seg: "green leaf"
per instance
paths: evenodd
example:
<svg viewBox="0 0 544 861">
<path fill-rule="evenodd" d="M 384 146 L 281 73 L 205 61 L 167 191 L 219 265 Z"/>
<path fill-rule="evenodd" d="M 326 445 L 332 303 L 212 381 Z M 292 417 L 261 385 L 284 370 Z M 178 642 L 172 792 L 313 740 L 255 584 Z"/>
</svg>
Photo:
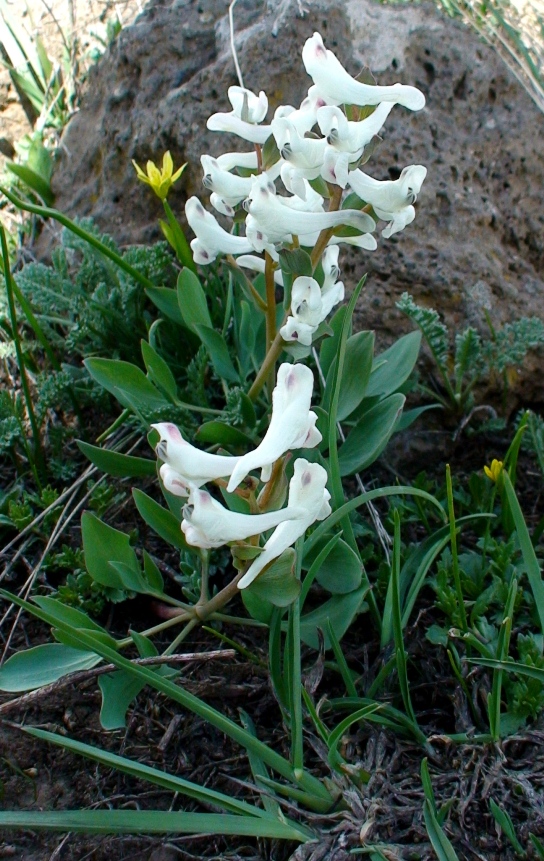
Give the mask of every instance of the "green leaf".
<svg viewBox="0 0 544 861">
<path fill-rule="evenodd" d="M 244 591 L 248 591 L 253 595 L 278 607 L 286 607 L 293 603 L 300 593 L 301 585 L 294 572 L 294 568 L 296 560 L 296 554 L 294 548 L 288 548 L 267 568 L 265 572 L 261 575 Z"/>
<path fill-rule="evenodd" d="M 196 272 L 196 268 L 190 246 L 184 233 L 171 208 L 166 199 L 164 199 L 163 204 L 168 221 L 168 234 L 167 238 L 175 252 L 178 260 L 181 265 L 187 267 L 194 272 Z"/>
<path fill-rule="evenodd" d="M 516 853 L 523 858 L 527 858 L 527 854 L 520 843 L 516 835 L 514 826 L 512 820 L 507 811 L 502 809 L 493 799 L 490 799 L 489 806 L 495 820 L 512 845 Z"/>
<path fill-rule="evenodd" d="M 136 408 L 150 411 L 161 410 L 171 405 L 155 387 L 139 367 L 127 362 L 113 359 L 91 358 L 83 361 L 91 376 L 104 388 L 116 397 L 121 405 L 132 410 Z"/>
<path fill-rule="evenodd" d="M 544 633 L 544 586 L 541 569 L 527 528 L 526 522 L 509 475 L 504 469 L 501 474 L 504 488 L 518 537 L 528 578 L 533 595 L 539 620 L 541 632 Z"/>
<path fill-rule="evenodd" d="M 196 323 L 193 327 L 208 351 L 213 367 L 219 377 L 229 382 L 236 383 L 240 382 L 239 374 L 233 366 L 226 342 L 222 335 L 209 326 Z"/>
<path fill-rule="evenodd" d="M 209 421 L 200 426 L 195 436 L 195 441 L 200 443 L 215 444 L 219 444 L 223 446 L 247 446 L 254 447 L 254 443 L 249 436 L 238 429 L 224 422 L 218 421 Z"/>
<path fill-rule="evenodd" d="M 177 293 L 179 309 L 184 323 L 188 328 L 194 330 L 195 324 L 200 324 L 212 328 L 212 323 L 208 309 L 205 292 L 196 274 L 186 267 L 185 267 L 178 276 L 177 285 Z"/>
<path fill-rule="evenodd" d="M 280 265 L 283 272 L 292 275 L 313 277 L 313 267 L 311 257 L 307 252 L 300 248 L 294 249 L 286 249 L 279 252 Z"/>
<path fill-rule="evenodd" d="M 58 812 L 42 812 L 0 811 L 0 827 L 36 830 L 41 829 L 64 832 L 78 832 L 92 834 L 141 834 L 145 833 L 168 834 L 219 834 L 306 841 L 312 836 L 300 826 L 278 820 L 260 819 L 256 817 L 225 814 L 161 811 L 127 810 L 66 810 Z"/>
<path fill-rule="evenodd" d="M 54 682 L 65 675 L 94 667 L 101 662 L 101 658 L 92 652 L 84 651 L 66 646 L 60 643 L 47 643 L 24 651 L 20 651 L 11 656 L 0 669 L 0 690 L 8 692 L 19 692 L 36 689 Z"/>
<path fill-rule="evenodd" d="M 126 588 L 123 576 L 109 563 L 114 562 L 122 563 L 136 577 L 141 577 L 140 567 L 134 550 L 130 545 L 129 536 L 106 524 L 89 512 L 84 512 L 81 522 L 83 546 L 87 571 L 94 581 L 111 588 L 122 590 Z"/>
<path fill-rule="evenodd" d="M 268 139 L 265 142 L 262 149 L 262 162 L 263 170 L 267 170 L 279 161 L 281 156 L 278 149 L 276 141 L 273 135 L 270 135 Z"/>
<path fill-rule="evenodd" d="M 142 355 L 145 364 L 148 376 L 152 383 L 172 401 L 175 402 L 177 395 L 177 385 L 173 373 L 166 362 L 153 348 L 148 342 L 142 339 L 141 344 Z"/>
<path fill-rule="evenodd" d="M 114 730 L 126 727 L 126 714 L 130 705 L 145 686 L 145 682 L 125 671 L 118 671 L 100 677 L 98 681 L 102 696 L 102 702 L 100 714 L 100 722 L 105 730 Z"/>
<path fill-rule="evenodd" d="M 133 477 L 156 476 L 157 472 L 156 460 L 132 456 L 101 448 L 82 441 L 76 440 L 77 444 L 80 450 L 94 466 L 112 476 L 119 477 Z"/>
<path fill-rule="evenodd" d="M 363 331 L 356 334 L 347 339 L 338 404 L 337 419 L 340 421 L 348 417 L 359 405 L 365 396 L 368 381 L 370 377 L 373 359 L 374 341 L 374 333 L 370 331 Z M 331 364 L 327 377 L 327 382 L 323 404 L 325 409 L 329 409 L 336 362 L 335 359 Z"/>
<path fill-rule="evenodd" d="M 156 592 L 163 592 L 164 588 L 164 582 L 160 570 L 147 551 L 143 550 L 144 568 L 144 573 L 148 583 L 152 590 Z"/>
<path fill-rule="evenodd" d="M 319 628 L 324 632 L 325 648 L 330 650 L 331 646 L 327 631 L 327 622 L 329 620 L 338 641 L 340 641 L 359 611 L 369 588 L 362 585 L 360 588 L 345 595 L 336 595 L 314 610 L 302 616 L 300 622 L 301 640 L 316 650 L 319 651 L 319 640 L 317 629 Z"/>
<path fill-rule="evenodd" d="M 350 433 L 339 451 L 340 475 L 345 476 L 361 471 L 375 461 L 387 444 L 392 433 L 405 401 L 404 395 L 398 394 L 393 394 L 377 404 L 366 413 Z"/>
<path fill-rule="evenodd" d="M 82 628 L 101 633 L 106 633 L 105 629 L 92 620 L 88 615 L 81 610 L 67 605 L 56 599 L 45 596 L 36 596 L 32 599 L 40 608 L 48 612 L 54 623 L 66 624 L 76 628 Z"/>
<path fill-rule="evenodd" d="M 139 513 L 147 524 L 165 541 L 180 550 L 191 550 L 195 553 L 194 548 L 190 548 L 187 544 L 183 535 L 180 522 L 170 511 L 162 506 L 142 491 L 138 489 L 134 488 L 133 493 L 134 500 Z"/>
<path fill-rule="evenodd" d="M 347 306 L 343 305 L 338 309 L 330 320 L 329 324 L 333 332 L 332 336 L 323 340 L 320 349 L 320 362 L 323 373 L 327 379 L 330 368 L 336 356 Z"/>
<path fill-rule="evenodd" d="M 375 370 L 372 371 L 364 397 L 387 396 L 398 390 L 403 383 L 407 380 L 413 369 L 418 358 L 421 341 L 421 331 L 414 331 L 400 338 L 388 349 L 376 357 L 375 364 Z"/>
<path fill-rule="evenodd" d="M 146 290 L 147 295 L 164 316 L 175 323 L 184 326 L 184 321 L 179 307 L 177 291 L 171 288 L 161 287 L 148 287 Z"/>
<path fill-rule="evenodd" d="M 11 172 L 17 176 L 31 189 L 37 193 L 47 206 L 51 206 L 54 201 L 54 196 L 50 184 L 40 175 L 26 165 L 22 165 L 9 162 L 5 165 Z"/>
<path fill-rule="evenodd" d="M 315 578 L 322 587 L 333 594 L 347 594 L 359 588 L 361 584 L 362 572 L 362 565 L 357 555 L 345 541 L 340 539 L 332 548 L 317 573 Z M 318 554 L 325 545 L 327 541 L 321 541 L 313 551 Z"/>
<path fill-rule="evenodd" d="M 36 738 L 56 745 L 66 750 L 138 779 L 163 788 L 231 812 L 267 819 L 269 815 L 261 809 L 236 798 L 198 785 L 172 774 L 96 747 L 36 728 L 24 727 L 24 731 Z"/>
</svg>

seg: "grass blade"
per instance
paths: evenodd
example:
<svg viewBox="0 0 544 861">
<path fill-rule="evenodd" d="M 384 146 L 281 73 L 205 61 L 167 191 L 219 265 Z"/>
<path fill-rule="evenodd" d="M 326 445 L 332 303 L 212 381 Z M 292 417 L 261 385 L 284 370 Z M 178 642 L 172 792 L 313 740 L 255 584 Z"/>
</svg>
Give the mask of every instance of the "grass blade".
<svg viewBox="0 0 544 861">
<path fill-rule="evenodd" d="M 0 811 L 0 828 L 43 829 L 64 832 L 80 832 L 92 834 L 167 833 L 192 834 L 215 834 L 238 835 L 293 840 L 305 842 L 313 836 L 303 828 L 272 820 L 228 814 L 210 814 L 163 811 L 117 810 L 67 810 L 51 812 Z"/>
</svg>

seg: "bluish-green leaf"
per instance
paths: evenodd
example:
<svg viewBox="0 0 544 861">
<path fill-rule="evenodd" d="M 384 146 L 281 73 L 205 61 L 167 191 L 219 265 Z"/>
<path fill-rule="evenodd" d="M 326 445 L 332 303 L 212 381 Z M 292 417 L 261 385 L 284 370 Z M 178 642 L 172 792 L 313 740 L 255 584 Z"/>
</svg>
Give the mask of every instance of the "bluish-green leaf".
<svg viewBox="0 0 544 861">
<path fill-rule="evenodd" d="M 148 287 L 146 292 L 150 299 L 165 317 L 177 324 L 185 326 L 178 302 L 178 296 L 177 291 L 171 288 L 161 287 Z"/>
<path fill-rule="evenodd" d="M 327 631 L 327 620 L 329 621 L 339 642 L 360 610 L 368 590 L 367 586 L 363 586 L 358 589 L 345 595 L 336 595 L 315 609 L 302 616 L 300 622 L 301 640 L 316 650 L 319 650 L 319 640 L 317 629 L 323 630 L 326 650 L 331 647 Z"/>
<path fill-rule="evenodd" d="M 249 436 L 233 426 L 221 421 L 209 421 L 200 426 L 195 436 L 195 441 L 200 443 L 213 444 L 217 444 L 225 446 L 232 445 L 237 446 L 254 447 L 254 443 Z"/>
<path fill-rule="evenodd" d="M 32 690 L 54 682 L 67 674 L 91 668 L 97 665 L 102 659 L 92 652 L 84 651 L 66 646 L 60 643 L 46 643 L 24 651 L 19 651 L 10 657 L 0 669 L 0 690 L 8 692 L 18 692 Z"/>
<path fill-rule="evenodd" d="M 319 569 L 316 575 L 316 580 L 324 589 L 333 594 L 346 594 L 358 589 L 361 584 L 362 574 L 362 565 L 357 555 L 346 542 L 340 539 L 327 556 L 323 564 Z M 320 551 L 326 542 L 318 545 L 316 551 Z"/>
<path fill-rule="evenodd" d="M 341 475 L 346 476 L 362 470 L 374 462 L 385 447 L 393 431 L 405 401 L 405 397 L 400 394 L 393 394 L 377 404 L 363 416 L 352 430 L 339 451 L 339 463 Z"/>
<path fill-rule="evenodd" d="M 117 477 L 134 477 L 155 476 L 157 472 L 156 460 L 147 458 L 141 458 L 106 449 L 78 440 L 77 444 L 80 450 L 96 467 L 109 475 Z"/>
<path fill-rule="evenodd" d="M 133 495 L 136 506 L 140 514 L 147 524 L 164 540 L 180 550 L 189 550 L 191 549 L 187 544 L 181 529 L 181 522 L 167 509 L 162 506 L 142 491 L 135 488 L 133 491 Z"/>
<path fill-rule="evenodd" d="M 286 607 L 293 603 L 300 593 L 301 584 L 295 575 L 294 570 L 296 555 L 294 548 L 289 548 L 265 570 L 247 589 L 254 595 L 279 607 Z"/>
<path fill-rule="evenodd" d="M 359 332 L 347 339 L 338 405 L 337 418 L 340 421 L 348 417 L 358 406 L 364 398 L 372 367 L 374 344 L 374 333 L 369 331 Z M 334 374 L 335 360 L 332 361 L 327 377 L 327 383 L 323 405 L 326 410 L 330 403 L 332 381 Z"/>
<path fill-rule="evenodd" d="M 188 328 L 194 330 L 195 324 L 200 324 L 212 328 L 212 322 L 210 317 L 204 290 L 196 274 L 186 267 L 185 267 L 178 276 L 177 285 L 177 294 L 179 309 L 184 323 Z"/>
<path fill-rule="evenodd" d="M 170 406 L 169 402 L 157 389 L 146 376 L 140 368 L 128 362 L 113 359 L 91 358 L 85 360 L 84 363 L 91 376 L 104 388 L 116 397 L 121 405 L 130 409 L 158 410 Z"/>
<path fill-rule="evenodd" d="M 152 383 L 170 399 L 175 402 L 177 395 L 177 385 L 173 374 L 167 363 L 153 348 L 148 342 L 142 339 L 141 344 L 142 355 L 145 364 L 148 376 Z"/>
<path fill-rule="evenodd" d="M 240 382 L 239 374 L 234 367 L 228 349 L 226 342 L 221 334 L 209 326 L 195 323 L 194 328 L 208 352 L 214 369 L 219 377 L 229 382 L 236 383 Z"/>
<path fill-rule="evenodd" d="M 372 371 L 366 391 L 366 397 L 387 396 L 398 390 L 403 383 L 407 380 L 414 367 L 418 357 L 421 341 L 421 331 L 414 331 L 398 339 L 392 346 L 376 357 L 375 363 L 376 369 Z"/>
<path fill-rule="evenodd" d="M 83 546 L 87 570 L 94 581 L 114 589 L 122 590 L 126 589 L 124 577 L 108 563 L 113 562 L 123 563 L 136 577 L 141 576 L 139 564 L 134 550 L 130 545 L 130 540 L 128 535 L 106 524 L 89 512 L 84 512 L 81 522 Z"/>
</svg>

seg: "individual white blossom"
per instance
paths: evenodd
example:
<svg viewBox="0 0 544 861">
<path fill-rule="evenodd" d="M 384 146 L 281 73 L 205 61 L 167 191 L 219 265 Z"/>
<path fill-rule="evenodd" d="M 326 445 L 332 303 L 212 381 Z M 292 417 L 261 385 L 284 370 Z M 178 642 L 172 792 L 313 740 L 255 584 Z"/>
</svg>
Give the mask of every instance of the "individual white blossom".
<svg viewBox="0 0 544 861">
<path fill-rule="evenodd" d="M 330 146 L 339 151 L 349 153 L 351 157 L 350 161 L 356 161 L 363 153 L 365 146 L 379 133 L 393 106 L 393 102 L 383 102 L 378 105 L 370 116 L 363 120 L 357 121 L 349 121 L 341 109 L 337 106 L 328 106 L 320 108 L 317 112 L 317 122 L 322 133 Z"/>
<path fill-rule="evenodd" d="M 244 514 L 227 509 L 205 491 L 196 490 L 191 493 L 189 504 L 184 506 L 181 527 L 188 544 L 205 549 L 215 548 L 234 541 L 241 541 L 274 528 L 287 518 L 300 515 L 300 510 L 293 508 L 287 508 L 260 514 Z"/>
<path fill-rule="evenodd" d="M 247 211 L 255 220 L 258 226 L 270 243 L 275 243 L 292 240 L 293 234 L 302 237 L 330 227 L 348 225 L 365 232 L 370 232 L 376 227 L 373 219 L 366 213 L 356 210 L 347 210 L 328 212 L 299 212 L 284 203 L 276 194 L 275 186 L 265 177 L 258 177 L 254 180 L 250 194 L 243 204 Z"/>
<path fill-rule="evenodd" d="M 313 80 L 316 89 L 310 88 L 309 94 L 310 98 L 320 96 L 331 104 L 376 105 L 384 101 L 400 104 L 411 110 L 421 110 L 425 104 L 425 98 L 422 92 L 416 88 L 398 83 L 391 86 L 376 86 L 364 84 L 357 81 L 347 72 L 333 53 L 325 48 L 321 35 L 315 32 L 305 43 L 302 53 L 302 60 L 307 72 Z"/>
<path fill-rule="evenodd" d="M 323 520 L 332 512 L 329 503 L 330 495 L 326 488 L 327 471 L 317 463 L 309 463 L 306 459 L 300 458 L 295 461 L 293 476 L 289 484 L 288 509 L 296 509 L 300 514 L 280 523 L 265 544 L 262 553 L 254 560 L 238 584 L 239 589 L 247 588 L 271 561 L 279 557 L 286 549 L 294 544 L 316 520 Z"/>
<path fill-rule="evenodd" d="M 195 262 L 205 266 L 214 261 L 219 254 L 240 254 L 252 251 L 252 246 L 246 238 L 232 235 L 222 228 L 211 213 L 207 212 L 197 197 L 190 197 L 185 206 L 186 218 L 196 237 L 190 244 Z"/>
<path fill-rule="evenodd" d="M 159 473 L 162 481 L 166 490 L 172 494 L 179 497 L 189 497 L 191 490 L 191 485 L 182 475 L 166 463 L 163 463 L 160 468 Z"/>
<path fill-rule="evenodd" d="M 207 122 L 208 130 L 229 132 L 255 144 L 264 144 L 271 133 L 270 125 L 259 125 L 266 114 L 268 107 L 268 102 L 265 94 L 261 91 L 258 97 L 247 89 L 233 86 L 228 89 L 228 96 L 233 108 L 232 113 L 220 112 L 212 115 Z"/>
<path fill-rule="evenodd" d="M 253 255 L 242 255 L 236 259 L 237 265 L 243 268 L 247 268 L 253 271 L 264 274 L 266 265 L 264 258 Z M 279 268 L 274 271 L 274 282 L 280 286 L 283 286 L 283 276 L 281 270 Z"/>
<path fill-rule="evenodd" d="M 209 481 L 229 477 L 232 473 L 239 461 L 240 457 L 217 455 L 200 450 L 185 440 L 176 425 L 167 421 L 150 425 L 160 434 L 160 440 L 155 449 L 157 456 L 170 468 L 163 473 L 161 468 L 161 476 L 166 488 L 176 495 L 187 495 L 176 491 L 176 482 L 179 491 L 184 485 L 190 489 L 200 487 Z"/>
<path fill-rule="evenodd" d="M 379 181 L 360 170 L 350 171 L 349 182 L 354 192 L 364 201 L 371 204 L 377 216 L 382 219 L 389 222 L 388 226 L 382 231 L 382 235 L 387 238 L 403 229 L 415 219 L 415 210 L 412 204 L 416 201 L 427 172 L 426 168 L 421 165 L 412 165 L 403 169 L 398 179 Z"/>
<path fill-rule="evenodd" d="M 272 394 L 272 414 L 268 429 L 263 439 L 257 448 L 241 457 L 232 472 L 227 488 L 232 493 L 251 470 L 261 468 L 261 481 L 269 481 L 273 463 L 290 449 L 315 447 L 322 439 L 321 433 L 315 427 L 317 416 L 310 408 L 314 381 L 312 372 L 306 365 L 284 363 L 278 369 L 277 382 Z"/>
<path fill-rule="evenodd" d="M 326 249 L 322 257 L 322 263 L 324 274 L 324 281 L 321 289 L 316 279 L 306 276 L 301 276 L 295 279 L 292 286 L 291 301 L 291 313 L 280 332 L 284 341 L 296 341 L 306 346 L 310 346 L 315 332 L 322 321 L 324 321 L 334 306 L 344 298 L 344 283 L 336 281 L 339 275 L 338 262 L 339 246 L 331 246 Z"/>
</svg>

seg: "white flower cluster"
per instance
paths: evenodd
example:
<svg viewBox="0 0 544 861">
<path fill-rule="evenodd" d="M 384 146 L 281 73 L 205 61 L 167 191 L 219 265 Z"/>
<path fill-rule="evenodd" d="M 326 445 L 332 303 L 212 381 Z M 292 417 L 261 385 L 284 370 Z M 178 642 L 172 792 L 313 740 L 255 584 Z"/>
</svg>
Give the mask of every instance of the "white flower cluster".
<svg viewBox="0 0 544 861">
<path fill-rule="evenodd" d="M 211 115 L 207 124 L 209 129 L 231 133 L 257 146 L 253 152 L 227 153 L 216 158 L 203 154 L 204 186 L 211 191 L 211 204 L 219 213 L 232 217 L 241 203 L 246 211 L 245 236 L 228 234 L 195 196 L 186 201 L 186 217 L 196 237 L 191 243 L 195 262 L 206 266 L 221 254 L 238 255 L 237 265 L 259 272 L 264 271 L 264 261 L 253 253 L 267 252 L 277 263 L 279 246 L 297 241 L 304 247 L 314 247 L 322 230 L 343 227 L 355 228 L 350 236 L 331 236 L 322 258 L 324 283 L 304 275 L 294 280 L 290 316 L 280 332 L 284 340 L 311 344 L 314 331 L 344 294 L 343 283 L 338 282 L 338 243 L 345 242 L 370 251 L 378 247 L 373 234 L 377 224 L 368 212 L 349 208 L 326 212 L 323 197 L 309 184 L 316 180 L 353 192 L 374 215 L 388 223 L 381 233 L 386 238 L 404 229 L 415 217 L 414 205 L 426 175 L 426 167 L 419 165 L 406 166 L 396 181 L 378 181 L 358 168 L 368 146 L 378 134 L 395 103 L 414 111 L 424 108 L 425 98 L 417 88 L 405 85 L 377 86 L 361 83 L 350 76 L 332 52 L 326 49 L 321 36 L 316 32 L 305 44 L 301 56 L 306 70 L 314 82 L 300 107 L 279 106 L 270 125 L 262 124 L 268 110 L 268 99 L 262 90 L 258 96 L 243 87 L 233 86 L 227 92 L 233 111 Z M 263 171 L 261 165 L 261 148 L 273 135 L 280 159 Z M 364 119 L 349 121 L 342 106 L 350 105 L 349 113 L 364 108 Z M 275 182 L 281 178 L 285 194 L 278 194 Z M 281 272 L 275 271 L 275 282 L 282 284 Z M 238 175 L 236 168 L 251 175 Z"/>
<path fill-rule="evenodd" d="M 294 464 L 294 473 L 289 485 L 287 506 L 283 509 L 256 514 L 241 514 L 227 509 L 201 488 L 205 483 L 222 478 L 230 478 L 226 489 L 232 493 L 251 470 L 260 469 L 263 483 L 271 479 L 272 465 L 289 450 L 315 447 L 323 438 L 315 426 L 317 415 L 310 409 L 314 375 L 305 365 L 284 363 L 280 367 L 272 398 L 272 415 L 268 430 L 257 448 L 241 457 L 222 456 L 201 451 L 184 440 L 178 428 L 169 422 L 152 425 L 161 435 L 155 452 L 163 462 L 159 472 L 165 488 L 175 495 L 189 498 L 184 508 L 181 527 L 189 544 L 202 548 L 214 548 L 230 542 L 243 541 L 270 529 L 274 531 L 239 583 L 239 588 L 246 588 L 271 561 L 278 557 L 299 538 L 314 521 L 323 519 L 330 514 L 330 495 L 326 489 L 327 473 L 322 466 L 299 457 Z"/>
</svg>

